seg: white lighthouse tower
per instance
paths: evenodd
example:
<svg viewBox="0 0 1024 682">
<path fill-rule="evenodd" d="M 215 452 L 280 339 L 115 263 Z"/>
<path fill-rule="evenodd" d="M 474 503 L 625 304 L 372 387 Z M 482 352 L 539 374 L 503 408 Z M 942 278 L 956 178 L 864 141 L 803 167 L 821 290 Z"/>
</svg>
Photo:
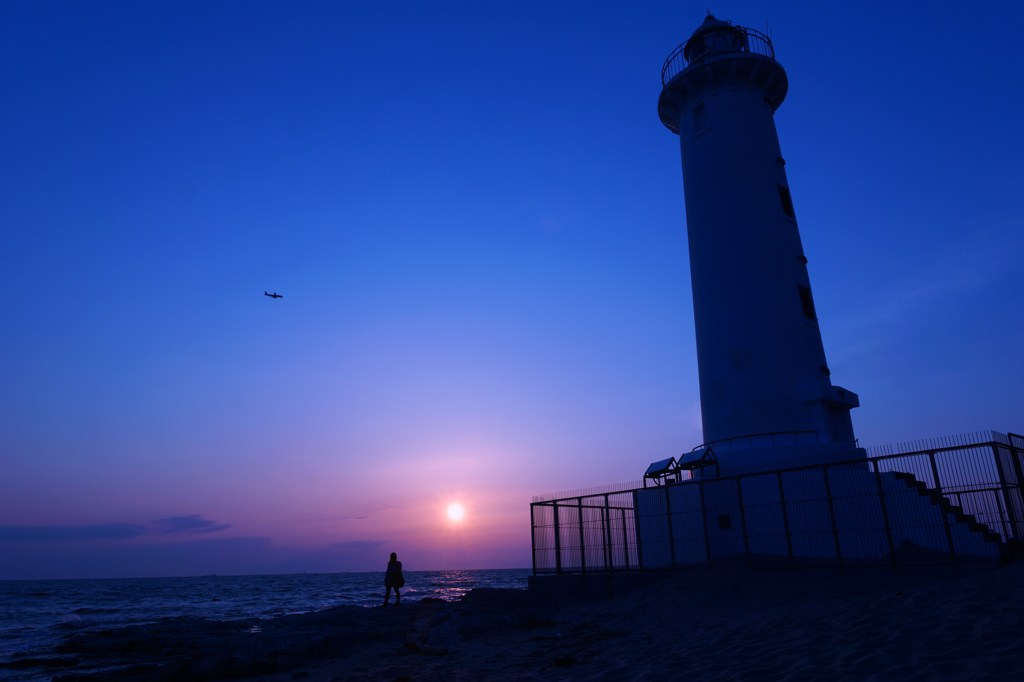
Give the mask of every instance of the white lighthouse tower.
<svg viewBox="0 0 1024 682">
<path fill-rule="evenodd" d="M 831 384 L 797 221 L 773 117 L 788 91 L 788 79 L 766 35 L 708 16 L 687 42 L 678 47 L 665 62 L 658 111 L 662 123 L 680 137 L 704 439 L 713 448 L 724 473 L 850 458 L 856 445 L 849 411 L 860 404 L 856 394 Z"/>
</svg>

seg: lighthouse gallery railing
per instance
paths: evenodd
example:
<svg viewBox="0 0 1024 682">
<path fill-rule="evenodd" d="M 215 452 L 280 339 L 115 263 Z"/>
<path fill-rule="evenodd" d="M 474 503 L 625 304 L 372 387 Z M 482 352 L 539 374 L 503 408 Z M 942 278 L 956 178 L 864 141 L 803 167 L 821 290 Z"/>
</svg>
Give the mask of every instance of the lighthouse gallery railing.
<svg viewBox="0 0 1024 682">
<path fill-rule="evenodd" d="M 733 25 L 732 29 L 745 37 L 738 51 L 762 55 L 774 59 L 775 55 L 773 44 L 768 36 L 756 30 Z M 661 74 L 663 87 L 690 63 L 685 56 L 690 39 L 676 47 L 664 62 Z M 698 61 L 711 53 L 703 52 L 702 56 L 692 61 Z M 695 38 L 702 41 L 705 37 L 701 35 Z"/>
</svg>

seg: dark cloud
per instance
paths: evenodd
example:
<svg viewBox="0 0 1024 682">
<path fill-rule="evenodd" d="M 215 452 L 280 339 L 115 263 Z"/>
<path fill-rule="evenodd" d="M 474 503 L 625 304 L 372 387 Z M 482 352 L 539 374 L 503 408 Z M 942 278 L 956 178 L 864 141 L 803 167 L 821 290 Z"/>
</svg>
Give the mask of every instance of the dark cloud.
<svg viewBox="0 0 1024 682">
<path fill-rule="evenodd" d="M 282 556 L 290 558 L 289 550 L 275 547 L 267 537 L 247 537 L 225 538 L 200 536 L 183 542 L 83 543 L 51 543 L 34 545 L 31 551 L 17 551 L 18 545 L 0 543 L 0 579 L 124 578 L 139 577 L 162 577 L 219 574 L 261 574 L 278 572 Z"/>
<path fill-rule="evenodd" d="M 147 532 L 146 526 L 133 524 L 96 524 L 76 526 L 0 526 L 0 542 L 60 542 L 84 540 L 119 540 L 137 537 Z"/>
<path fill-rule="evenodd" d="M 203 534 L 216 532 L 230 528 L 230 524 L 217 523 L 204 518 L 199 515 L 189 515 L 161 519 L 148 526 L 139 524 L 120 523 L 77 525 L 27 526 L 0 526 L 0 543 L 30 543 L 123 540 L 135 538 L 154 532 L 161 534 Z"/>
<path fill-rule="evenodd" d="M 348 542 L 335 543 L 331 545 L 331 548 L 338 550 L 358 553 L 377 550 L 384 545 L 384 541 L 346 541 Z"/>
<path fill-rule="evenodd" d="M 202 533 L 210 533 L 230 528 L 232 524 L 220 524 L 203 518 L 199 515 L 187 515 L 160 519 L 154 522 L 157 532 L 164 534 L 183 533 L 197 534 Z"/>
</svg>

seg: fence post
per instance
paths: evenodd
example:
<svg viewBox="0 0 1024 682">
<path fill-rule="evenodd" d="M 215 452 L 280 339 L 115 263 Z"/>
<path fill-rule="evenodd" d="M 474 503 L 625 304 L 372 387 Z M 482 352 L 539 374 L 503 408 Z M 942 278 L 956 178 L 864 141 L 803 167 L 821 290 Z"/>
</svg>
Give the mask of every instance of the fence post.
<svg viewBox="0 0 1024 682">
<path fill-rule="evenodd" d="M 704 540 L 706 556 L 706 561 L 710 566 L 712 559 L 712 555 L 710 535 L 707 517 L 707 511 L 705 494 L 704 489 L 705 483 L 703 479 L 698 482 L 699 488 L 699 501 L 701 509 L 702 517 Z"/>
<path fill-rule="evenodd" d="M 894 570 L 898 567 L 894 543 L 893 539 L 891 523 L 888 511 L 888 507 L 884 495 L 884 491 L 878 467 L 878 460 L 874 459 L 872 462 L 874 470 L 876 485 L 878 492 L 881 510 L 886 537 L 887 545 L 891 562 Z"/>
<path fill-rule="evenodd" d="M 582 497 L 578 497 L 577 500 L 578 511 L 579 529 L 580 553 L 581 571 L 584 575 L 586 572 L 586 563 L 584 539 L 583 509 L 582 502 Z"/>
<path fill-rule="evenodd" d="M 624 569 L 628 571 L 629 569 L 629 552 L 628 535 L 626 525 L 626 510 L 621 508 L 622 516 L 623 539 Z M 637 550 L 638 554 L 638 569 L 639 567 L 639 541 Z M 635 514 L 635 507 L 634 509 L 634 516 Z"/>
<path fill-rule="evenodd" d="M 609 504 L 609 497 L 607 493 L 604 496 L 604 508 L 602 511 L 602 520 L 603 526 L 605 566 L 607 572 L 612 572 L 614 569 L 614 558 L 612 550 L 611 535 L 611 524 Z"/>
<path fill-rule="evenodd" d="M 535 503 L 530 505 L 531 527 L 531 545 L 532 571 L 535 577 L 537 574 L 537 560 L 536 537 Z"/>
<path fill-rule="evenodd" d="M 746 562 L 749 568 L 752 564 L 750 552 L 748 530 L 746 520 L 745 507 L 742 490 L 742 483 L 743 477 L 736 477 L 737 489 L 737 496 L 741 517 L 741 525 Z"/>
<path fill-rule="evenodd" d="M 672 519 L 671 507 L 669 491 L 669 485 L 666 479 L 664 488 L 665 490 L 666 514 L 668 536 L 671 559 L 671 566 L 674 568 L 676 564 L 676 560 Z"/>
<path fill-rule="evenodd" d="M 635 490 L 632 495 L 634 519 L 633 517 L 634 534 L 636 541 L 636 547 L 638 570 L 643 572 L 644 568 L 641 527 L 641 518 L 639 514 L 638 503 L 638 496 Z"/>
<path fill-rule="evenodd" d="M 998 443 L 993 442 L 992 447 L 993 456 L 1000 483 L 999 489 L 1003 499 L 1003 505 L 1005 509 L 1005 513 L 1001 513 L 1004 541 L 1011 537 L 1015 537 L 1019 535 L 1019 530 L 1015 516 L 1011 511 L 1008 492 L 1008 480 L 1001 460 Z M 999 505 L 999 493 L 996 493 L 997 509 Z M 1010 529 L 1012 529 L 1012 536 L 1011 531 L 1007 529 L 1007 521 L 1009 521 Z"/>
<path fill-rule="evenodd" d="M 823 482 L 825 487 L 826 497 L 830 521 L 832 529 L 834 545 L 837 560 L 839 564 L 840 572 L 844 571 L 844 565 L 838 526 L 834 506 L 834 502 L 828 474 L 828 465 L 822 467 Z"/>
<path fill-rule="evenodd" d="M 787 550 L 791 569 L 795 568 L 795 558 L 793 552 L 792 540 L 788 517 L 788 512 L 786 503 L 782 478 L 782 472 L 776 474 L 778 486 L 780 503 L 783 519 L 785 536 L 787 545 Z"/>
<path fill-rule="evenodd" d="M 1024 486 L 1024 471 L 1022 471 L 1022 466 L 1021 457 L 1024 453 L 1014 445 L 1015 434 L 1008 434 L 1009 452 L 1016 476 L 1015 494 L 1016 498 L 1015 511 L 1015 518 L 1024 512 L 1024 495 L 1022 495 L 1022 486 Z M 1022 533 L 1019 529 L 1017 537 L 1020 538 Z"/>
<path fill-rule="evenodd" d="M 1002 500 L 1003 504 L 1001 504 L 1000 490 L 992 490 L 995 501 L 995 506 L 1000 518 L 1002 531 L 1002 535 L 1004 541 L 1010 537 L 1009 531 L 1007 525 L 1007 516 L 1009 516 L 1009 509 L 1005 507 L 1005 500 Z"/>
<path fill-rule="evenodd" d="M 957 555 L 954 541 L 949 523 L 948 513 L 940 505 L 939 510 L 941 515 L 950 553 L 951 562 L 954 567 L 957 566 Z M 937 492 L 945 499 L 940 480 L 934 450 L 926 453 L 929 458 Z"/>
<path fill-rule="evenodd" d="M 554 529 L 555 551 L 556 574 L 560 575 L 562 572 L 562 564 L 561 549 L 560 532 L 559 507 L 557 499 L 552 503 L 553 511 Z"/>
</svg>

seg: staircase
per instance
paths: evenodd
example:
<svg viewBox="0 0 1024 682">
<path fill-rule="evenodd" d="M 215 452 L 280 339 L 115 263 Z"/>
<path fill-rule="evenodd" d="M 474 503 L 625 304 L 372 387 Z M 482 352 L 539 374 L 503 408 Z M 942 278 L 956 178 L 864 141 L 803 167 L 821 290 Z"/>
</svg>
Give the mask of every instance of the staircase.
<svg viewBox="0 0 1024 682">
<path fill-rule="evenodd" d="M 984 541 L 1002 547 L 1003 543 L 1001 535 L 992 531 L 988 525 L 980 522 L 972 515 L 964 512 L 961 507 L 952 503 L 941 492 L 926 485 L 912 474 L 903 472 L 891 472 L 896 479 L 901 481 L 909 488 L 913 490 L 936 506 L 955 523 L 961 524 L 974 533 L 980 534 Z"/>
</svg>

